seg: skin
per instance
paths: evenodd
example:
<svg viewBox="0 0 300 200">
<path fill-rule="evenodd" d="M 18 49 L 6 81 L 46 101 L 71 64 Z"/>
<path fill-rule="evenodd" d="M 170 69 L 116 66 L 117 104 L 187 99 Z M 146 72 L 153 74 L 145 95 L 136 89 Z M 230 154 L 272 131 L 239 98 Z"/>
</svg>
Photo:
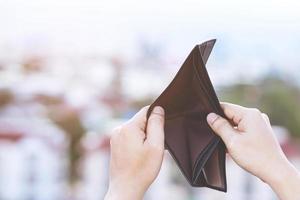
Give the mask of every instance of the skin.
<svg viewBox="0 0 300 200">
<path fill-rule="evenodd" d="M 298 191 L 300 187 L 300 174 L 287 159 L 280 147 L 274 135 L 267 115 L 256 109 L 249 108 L 227 103 L 222 103 L 221 105 L 226 116 L 232 123 L 214 113 L 210 113 L 207 117 L 207 122 L 215 133 L 221 137 L 225 144 L 232 159 L 241 167 L 270 185 L 270 186 L 281 200 L 295 200 L 300 199 L 300 194 Z M 128 122 L 115 130 L 111 140 L 110 182 L 108 191 L 104 200 L 141 200 L 148 188 L 157 176 L 160 170 L 163 158 L 164 150 L 164 110 L 160 107 L 156 107 L 151 114 L 146 129 L 146 114 L 149 107 L 145 107 L 139 112 Z"/>
</svg>

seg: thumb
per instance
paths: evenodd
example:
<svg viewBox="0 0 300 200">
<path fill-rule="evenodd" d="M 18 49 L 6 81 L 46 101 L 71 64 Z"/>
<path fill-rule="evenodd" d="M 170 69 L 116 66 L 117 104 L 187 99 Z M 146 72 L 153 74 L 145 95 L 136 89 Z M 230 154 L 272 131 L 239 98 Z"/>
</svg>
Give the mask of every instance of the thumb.
<svg viewBox="0 0 300 200">
<path fill-rule="evenodd" d="M 151 145 L 164 148 L 164 120 L 165 122 L 164 115 L 164 111 L 162 107 L 156 106 L 153 110 L 148 120 L 147 127 L 147 137 L 146 141 Z"/>
<path fill-rule="evenodd" d="M 207 117 L 207 121 L 209 125 L 216 134 L 220 136 L 226 145 L 229 144 L 232 138 L 236 133 L 237 135 L 236 131 L 228 121 L 222 117 L 214 113 L 210 113 Z"/>
</svg>

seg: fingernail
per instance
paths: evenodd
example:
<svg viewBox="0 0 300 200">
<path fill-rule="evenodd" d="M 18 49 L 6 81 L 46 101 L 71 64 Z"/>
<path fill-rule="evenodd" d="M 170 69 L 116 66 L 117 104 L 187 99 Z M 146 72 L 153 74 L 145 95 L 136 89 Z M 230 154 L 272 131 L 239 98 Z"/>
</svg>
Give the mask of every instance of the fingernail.
<svg viewBox="0 0 300 200">
<path fill-rule="evenodd" d="M 152 112 L 155 114 L 164 115 L 164 109 L 162 107 L 158 106 L 156 106 L 153 110 Z"/>
<path fill-rule="evenodd" d="M 218 118 L 218 115 L 214 113 L 209 113 L 207 117 L 207 120 L 209 124 L 213 124 L 216 119 Z"/>
</svg>

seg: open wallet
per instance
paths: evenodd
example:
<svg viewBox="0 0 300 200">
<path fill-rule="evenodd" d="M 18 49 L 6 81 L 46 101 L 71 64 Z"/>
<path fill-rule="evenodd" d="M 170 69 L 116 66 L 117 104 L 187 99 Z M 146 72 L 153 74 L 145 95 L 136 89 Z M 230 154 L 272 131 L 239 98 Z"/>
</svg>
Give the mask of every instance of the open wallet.
<svg viewBox="0 0 300 200">
<path fill-rule="evenodd" d="M 209 126 L 206 120 L 207 115 L 211 112 L 217 113 L 221 116 L 225 117 L 205 66 L 216 40 L 210 40 L 198 45 L 196 45 L 186 59 L 173 80 L 160 96 L 151 104 L 147 114 L 148 119 L 154 107 L 159 106 L 163 107 L 165 111 L 165 147 L 170 153 L 176 162 L 184 176 L 193 187 L 207 187 L 226 192 L 227 188 L 225 166 L 225 159 L 226 149 L 224 144 L 220 138 L 215 134 Z"/>
</svg>

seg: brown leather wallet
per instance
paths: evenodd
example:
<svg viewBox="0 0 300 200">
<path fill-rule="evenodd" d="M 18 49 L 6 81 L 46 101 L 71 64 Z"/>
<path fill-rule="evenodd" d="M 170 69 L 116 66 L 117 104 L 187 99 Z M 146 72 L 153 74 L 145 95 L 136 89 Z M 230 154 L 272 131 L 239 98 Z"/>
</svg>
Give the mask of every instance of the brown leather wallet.
<svg viewBox="0 0 300 200">
<path fill-rule="evenodd" d="M 169 151 L 179 167 L 181 171 L 191 185 L 197 187 L 207 187 L 226 192 L 227 188 L 225 166 L 225 146 L 221 139 L 211 130 L 206 120 L 207 115 L 212 111 L 224 117 L 224 114 L 207 72 L 205 65 L 211 52 L 216 40 L 211 40 L 198 45 L 196 45 L 186 59 L 175 77 L 168 87 L 164 91 L 151 105 L 147 114 L 147 119 L 155 106 L 160 106 L 164 108 L 165 112 L 165 146 Z"/>
</svg>

